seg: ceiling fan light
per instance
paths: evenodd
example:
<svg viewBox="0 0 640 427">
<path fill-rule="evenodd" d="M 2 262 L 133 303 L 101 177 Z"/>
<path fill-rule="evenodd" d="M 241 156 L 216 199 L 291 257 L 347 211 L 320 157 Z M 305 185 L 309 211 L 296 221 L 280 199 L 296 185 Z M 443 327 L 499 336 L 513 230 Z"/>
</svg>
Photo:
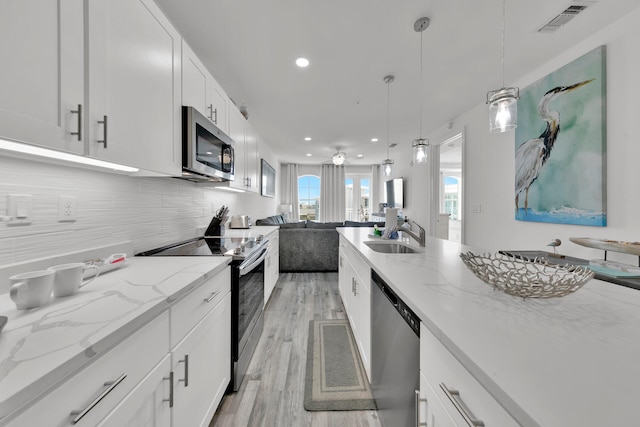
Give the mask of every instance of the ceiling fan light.
<svg viewBox="0 0 640 427">
<path fill-rule="evenodd" d="M 514 130 L 517 126 L 517 101 L 519 98 L 519 88 L 503 88 L 493 91 L 487 93 L 487 100 L 486 102 L 489 106 L 489 117 L 490 131 L 496 133 L 504 132 Z"/>
<path fill-rule="evenodd" d="M 393 160 L 388 158 L 389 159 L 385 159 L 382 163 L 384 176 L 388 177 L 389 176 L 391 175 L 392 169 L 394 162 Z"/>
<path fill-rule="evenodd" d="M 332 158 L 332 161 L 334 165 L 342 165 L 344 162 L 346 158 L 346 157 L 345 153 L 341 152 L 338 152 L 334 154 Z"/>
<path fill-rule="evenodd" d="M 428 140 L 423 138 L 419 138 L 412 141 L 413 157 L 413 164 L 423 164 L 427 163 L 428 157 L 428 150 L 429 144 Z"/>
</svg>

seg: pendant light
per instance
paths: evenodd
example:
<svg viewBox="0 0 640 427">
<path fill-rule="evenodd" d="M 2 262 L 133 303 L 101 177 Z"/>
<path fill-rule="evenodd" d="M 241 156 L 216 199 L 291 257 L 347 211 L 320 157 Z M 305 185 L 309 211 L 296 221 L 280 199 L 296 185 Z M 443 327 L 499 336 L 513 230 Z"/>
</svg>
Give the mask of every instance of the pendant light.
<svg viewBox="0 0 640 427">
<path fill-rule="evenodd" d="M 422 137 L 423 104 L 422 90 L 423 82 L 423 42 L 422 33 L 430 25 L 430 18 L 424 17 L 417 20 L 414 24 L 414 29 L 416 32 L 420 32 L 420 129 L 419 138 L 412 141 L 413 161 L 414 164 L 426 164 L 428 155 L 429 140 Z"/>
<path fill-rule="evenodd" d="M 383 78 L 383 80 L 387 85 L 388 98 L 387 107 L 387 157 L 382 163 L 384 176 L 388 177 L 391 175 L 392 169 L 394 162 L 389 156 L 389 149 L 391 145 L 389 137 L 390 119 L 390 93 L 389 86 L 394 80 L 394 75 L 388 75 Z"/>
<path fill-rule="evenodd" d="M 489 111 L 490 131 L 496 133 L 509 131 L 517 128 L 517 101 L 519 98 L 519 87 L 505 87 L 504 82 L 504 59 L 506 0 L 503 0 L 502 19 L 502 88 L 487 93 L 487 100 L 486 102 L 489 106 Z"/>
</svg>

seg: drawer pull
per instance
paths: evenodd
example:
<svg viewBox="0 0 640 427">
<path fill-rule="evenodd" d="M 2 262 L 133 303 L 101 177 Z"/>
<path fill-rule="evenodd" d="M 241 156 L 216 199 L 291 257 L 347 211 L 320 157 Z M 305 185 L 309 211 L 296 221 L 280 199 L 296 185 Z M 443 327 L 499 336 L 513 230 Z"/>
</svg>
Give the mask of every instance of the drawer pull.
<svg viewBox="0 0 640 427">
<path fill-rule="evenodd" d="M 186 354 L 183 359 L 179 360 L 178 363 L 184 363 L 184 377 L 183 379 L 179 379 L 178 382 L 184 382 L 184 386 L 188 388 L 188 383 L 189 373 L 188 369 L 189 363 L 189 356 L 190 355 Z"/>
<path fill-rule="evenodd" d="M 456 409 L 464 419 L 467 424 L 471 427 L 484 427 L 485 425 L 483 421 L 475 419 L 470 413 L 462 401 L 459 391 L 448 388 L 444 383 L 440 383 L 440 387 L 444 392 Z"/>
<path fill-rule="evenodd" d="M 73 114 L 77 114 L 77 132 L 70 132 L 71 135 L 73 135 L 77 136 L 77 141 L 82 141 L 82 104 L 78 104 L 77 109 L 75 110 L 71 110 L 72 115 Z"/>
<path fill-rule="evenodd" d="M 106 387 L 101 393 L 82 410 L 78 411 L 72 411 L 70 415 L 72 415 L 71 424 L 75 425 L 77 423 L 88 413 L 104 398 L 113 390 L 125 379 L 127 375 L 123 373 L 121 376 L 114 381 L 109 381 L 104 383 L 104 387 Z"/>
<path fill-rule="evenodd" d="M 168 380 L 170 385 L 169 394 L 169 398 L 167 399 L 163 399 L 163 402 L 169 402 L 169 407 L 172 408 L 174 404 L 174 371 L 170 371 L 169 376 L 170 377 L 164 377 L 163 380 Z"/>
<path fill-rule="evenodd" d="M 204 297 L 204 302 L 208 303 L 212 301 L 219 293 L 221 291 L 215 291 L 217 292 L 213 292 L 209 297 L 205 298 Z"/>
</svg>

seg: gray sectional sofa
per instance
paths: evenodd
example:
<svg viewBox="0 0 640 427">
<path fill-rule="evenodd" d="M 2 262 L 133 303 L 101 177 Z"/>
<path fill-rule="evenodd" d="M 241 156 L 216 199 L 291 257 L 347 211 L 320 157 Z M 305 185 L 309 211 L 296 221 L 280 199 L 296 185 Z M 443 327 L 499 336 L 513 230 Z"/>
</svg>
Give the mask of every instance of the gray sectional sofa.
<svg viewBox="0 0 640 427">
<path fill-rule="evenodd" d="M 287 272 L 332 271 L 338 271 L 339 254 L 339 235 L 335 228 L 345 226 L 372 227 L 377 223 L 369 222 L 351 222 L 353 221 L 323 223 L 310 221 L 288 222 L 280 215 L 256 220 L 256 226 L 265 225 L 276 225 L 280 227 L 279 238 L 280 271 Z M 384 227 L 384 222 L 377 225 Z"/>
</svg>

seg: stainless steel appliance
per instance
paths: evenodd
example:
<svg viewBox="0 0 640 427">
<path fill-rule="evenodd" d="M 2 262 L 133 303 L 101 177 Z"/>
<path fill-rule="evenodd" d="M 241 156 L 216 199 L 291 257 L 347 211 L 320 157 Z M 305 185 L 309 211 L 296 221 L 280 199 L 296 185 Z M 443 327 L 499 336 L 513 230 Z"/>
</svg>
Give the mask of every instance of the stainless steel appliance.
<svg viewBox="0 0 640 427">
<path fill-rule="evenodd" d="M 182 106 L 182 112 L 183 129 L 182 160 L 183 172 L 181 178 L 197 182 L 204 181 L 234 181 L 234 141 L 206 117 L 190 106 Z"/>
<path fill-rule="evenodd" d="M 250 228 L 251 224 L 250 220 L 250 216 L 246 215 L 233 215 L 230 220 L 229 227 L 233 229 L 245 229 Z"/>
<path fill-rule="evenodd" d="M 231 358 L 232 362 L 231 371 L 231 382 L 227 391 L 238 391 L 263 329 L 264 279 L 264 263 L 269 246 L 269 240 L 259 237 L 255 238 L 207 237 L 193 239 L 138 254 L 138 256 L 228 256 L 232 257 L 231 268 L 231 297 L 232 305 Z"/>
<path fill-rule="evenodd" d="M 419 336 L 420 320 L 386 283 L 372 270 L 372 319 L 371 332 L 372 356 L 371 388 L 378 408 L 378 412 L 384 426 L 391 427 L 413 426 L 417 425 L 416 413 L 415 390 L 419 390 L 420 349 Z"/>
</svg>

